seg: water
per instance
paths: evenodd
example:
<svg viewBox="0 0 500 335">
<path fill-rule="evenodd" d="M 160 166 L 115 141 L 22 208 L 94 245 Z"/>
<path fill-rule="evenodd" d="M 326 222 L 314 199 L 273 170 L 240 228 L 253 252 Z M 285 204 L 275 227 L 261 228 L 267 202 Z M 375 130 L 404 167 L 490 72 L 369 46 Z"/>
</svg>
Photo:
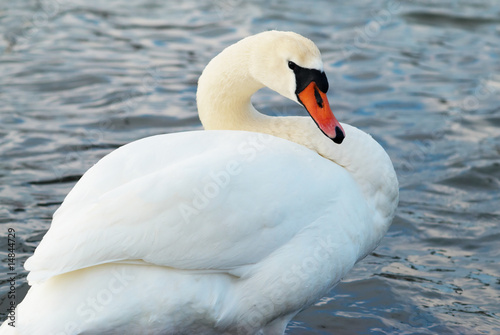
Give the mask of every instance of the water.
<svg viewBox="0 0 500 335">
<path fill-rule="evenodd" d="M 500 6 L 495 0 L 455 1 L 412 0 L 331 2 L 269 1 L 214 0 L 200 5 L 198 1 L 143 1 L 47 0 L 8 2 L 1 11 L 0 103 L 0 219 L 3 235 L 10 228 L 16 229 L 15 287 L 19 301 L 27 288 L 22 263 L 30 256 L 50 224 L 51 216 L 80 176 L 102 156 L 121 145 L 146 136 L 201 128 L 195 106 L 196 81 L 205 65 L 221 49 L 247 35 L 270 29 L 292 30 L 312 38 L 321 49 L 330 85 L 329 100 L 338 119 L 357 126 L 372 134 L 387 150 L 395 165 L 401 184 L 401 201 L 394 223 L 379 248 L 356 267 L 334 291 L 313 307 L 299 314 L 288 327 L 288 334 L 500 334 L 500 269 L 499 262 L 500 214 Z M 302 108 L 265 89 L 253 99 L 261 111 L 274 115 L 304 115 Z M 2 315 L 4 319 L 9 288 L 8 244 L 5 238 L 0 239 Z"/>
</svg>

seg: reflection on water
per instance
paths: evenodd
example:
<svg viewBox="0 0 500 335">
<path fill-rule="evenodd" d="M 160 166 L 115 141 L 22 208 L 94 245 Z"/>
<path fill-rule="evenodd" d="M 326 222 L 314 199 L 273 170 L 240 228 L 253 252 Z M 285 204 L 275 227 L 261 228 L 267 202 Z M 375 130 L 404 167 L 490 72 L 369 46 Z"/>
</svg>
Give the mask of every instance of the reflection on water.
<svg viewBox="0 0 500 335">
<path fill-rule="evenodd" d="M 153 134 L 200 129 L 195 103 L 196 81 L 206 63 L 224 47 L 245 36 L 268 29 L 292 30 L 312 38 L 322 51 L 331 88 L 329 99 L 339 120 L 356 125 L 373 135 L 387 150 L 395 164 L 401 184 L 401 203 L 393 226 L 379 248 L 358 265 L 328 297 L 296 317 L 287 331 L 291 334 L 413 333 L 426 334 L 479 334 L 500 333 L 499 307 L 500 277 L 499 259 L 500 119 L 500 6 L 494 0 L 456 1 L 351 1 L 344 4 L 331 2 L 269 1 L 214 0 L 203 5 L 196 2 L 116 1 L 107 2 L 50 0 L 42 2 L 10 1 L 2 13 L 0 112 L 0 219 L 3 233 L 11 226 L 17 231 L 17 287 L 20 296 L 27 288 L 22 262 L 31 254 L 50 224 L 50 217 L 82 173 L 104 155 L 122 144 Z M 302 108 L 266 90 L 256 96 L 254 102 L 264 113 L 302 115 Z M 0 239 L 3 317 L 8 289 L 7 240 Z"/>
</svg>

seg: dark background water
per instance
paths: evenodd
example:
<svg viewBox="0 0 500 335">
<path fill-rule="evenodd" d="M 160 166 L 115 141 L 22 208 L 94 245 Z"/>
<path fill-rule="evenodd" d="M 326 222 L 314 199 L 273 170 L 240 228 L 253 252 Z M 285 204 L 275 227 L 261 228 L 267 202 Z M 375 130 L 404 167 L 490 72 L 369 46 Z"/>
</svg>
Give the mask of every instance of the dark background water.
<svg viewBox="0 0 500 335">
<path fill-rule="evenodd" d="M 446 1 L 419 0 L 409 1 L 256 1 L 249 3 L 241 0 L 185 1 L 130 1 L 60 0 L 3 2 L 0 12 L 0 226 L 4 238 L 9 227 L 16 230 L 16 293 L 19 300 L 27 288 L 23 266 L 50 225 L 51 216 L 80 176 L 98 159 L 120 145 L 154 134 L 200 129 L 195 102 L 196 81 L 206 63 L 224 47 L 248 35 L 269 29 L 292 30 L 313 39 L 321 49 L 330 83 L 329 99 L 337 118 L 369 132 L 386 148 L 396 167 L 401 186 L 401 201 L 394 223 L 379 248 L 358 265 L 330 295 L 296 317 L 288 328 L 288 334 L 500 334 L 500 225 L 500 5 L 496 0 Z M 274 115 L 304 115 L 301 107 L 265 89 L 253 99 L 261 111 Z M 7 238 L 0 239 L 1 314 L 5 319 L 9 278 Z"/>
</svg>

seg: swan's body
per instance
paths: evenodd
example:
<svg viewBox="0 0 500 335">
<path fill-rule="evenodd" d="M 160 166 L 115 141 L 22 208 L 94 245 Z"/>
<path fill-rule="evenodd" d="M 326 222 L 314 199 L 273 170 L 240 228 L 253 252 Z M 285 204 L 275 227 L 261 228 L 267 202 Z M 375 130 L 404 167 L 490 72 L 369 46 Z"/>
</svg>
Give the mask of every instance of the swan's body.
<svg viewBox="0 0 500 335">
<path fill-rule="evenodd" d="M 295 75 L 302 69 L 315 69 L 312 84 L 322 70 L 319 52 L 312 42 L 294 33 L 266 32 L 243 40 L 224 51 L 207 66 L 200 80 L 197 100 L 201 119 L 206 129 L 228 129 L 154 136 L 125 145 L 102 159 L 82 177 L 56 213 L 51 227 L 32 257 L 26 263 L 32 287 L 18 309 L 16 331 L 21 334 L 281 334 L 292 317 L 328 292 L 354 264 L 375 248 L 390 225 L 397 204 L 398 190 L 394 169 L 385 151 L 366 133 L 321 114 L 317 125 L 309 118 L 272 118 L 258 113 L 250 103 L 251 94 L 265 85 L 297 102 L 297 96 L 313 115 L 307 97 L 296 89 Z M 327 98 L 319 83 L 314 93 L 319 106 Z M 283 58 L 294 63 L 283 67 L 278 63 Z M 14 330 L 3 323 L 0 333 Z M 269 53 L 269 44 L 276 50 Z"/>
</svg>

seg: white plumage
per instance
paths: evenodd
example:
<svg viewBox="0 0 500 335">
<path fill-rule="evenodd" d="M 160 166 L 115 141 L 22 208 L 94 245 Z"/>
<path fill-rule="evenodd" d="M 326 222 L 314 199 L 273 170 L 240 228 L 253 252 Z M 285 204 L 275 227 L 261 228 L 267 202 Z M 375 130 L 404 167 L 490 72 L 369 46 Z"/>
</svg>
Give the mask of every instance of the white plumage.
<svg viewBox="0 0 500 335">
<path fill-rule="evenodd" d="M 249 97 L 269 80 L 268 71 L 285 83 L 272 88 L 296 102 L 294 77 L 276 64 L 283 59 L 292 60 L 301 66 L 322 70 L 318 51 L 312 42 L 294 33 L 266 32 L 246 39 L 228 48 L 210 63 L 201 78 L 198 96 L 200 117 L 207 129 L 230 129 L 199 131 L 154 136 L 133 142 L 110 153 L 85 173 L 55 214 L 52 225 L 33 255 L 25 264 L 31 288 L 18 310 L 18 334 L 282 334 L 289 320 L 299 311 L 315 302 L 337 283 L 355 263 L 376 247 L 390 224 L 397 204 L 398 190 L 394 170 L 386 153 L 370 136 L 344 123 L 345 139 L 339 146 L 324 135 L 310 118 L 271 118 L 258 113 L 251 105 Z M 4 324 L 0 332 L 14 331 Z M 271 70 L 265 71 L 266 63 L 273 63 Z M 268 50 L 267 43 L 273 43 L 275 50 Z"/>
</svg>

